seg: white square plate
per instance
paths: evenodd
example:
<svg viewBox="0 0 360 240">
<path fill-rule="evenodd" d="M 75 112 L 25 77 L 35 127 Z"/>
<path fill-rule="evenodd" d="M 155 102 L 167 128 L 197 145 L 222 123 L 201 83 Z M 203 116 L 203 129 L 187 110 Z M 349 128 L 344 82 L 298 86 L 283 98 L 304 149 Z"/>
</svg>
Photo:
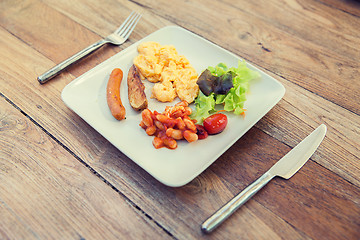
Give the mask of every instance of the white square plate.
<svg viewBox="0 0 360 240">
<path fill-rule="evenodd" d="M 171 150 L 165 148 L 155 149 L 152 144 L 153 137 L 147 136 L 144 130 L 139 125 L 141 118 L 141 114 L 133 110 L 129 103 L 127 93 L 127 75 L 133 60 L 137 55 L 137 47 L 140 42 L 155 41 L 163 45 L 174 45 L 180 54 L 187 58 L 199 74 L 209 66 L 214 66 L 221 62 L 226 63 L 228 67 L 236 66 L 241 58 L 218 46 L 178 26 L 167 26 L 153 33 L 105 61 L 73 81 L 64 88 L 61 95 L 65 104 L 82 118 L 116 147 L 160 182 L 168 186 L 177 187 L 187 184 L 207 168 L 271 109 L 284 95 L 285 89 L 278 81 L 249 64 L 248 67 L 261 73 L 261 78 L 250 83 L 250 92 L 245 103 L 246 117 L 240 117 L 231 113 L 227 114 L 228 118 L 228 126 L 221 134 L 210 136 L 206 139 L 191 143 L 179 140 L 177 149 Z M 115 68 L 123 69 L 124 76 L 121 86 L 121 98 L 126 110 L 126 119 L 118 122 L 111 114 L 106 101 L 106 86 L 110 73 Z M 162 112 L 167 105 L 172 106 L 176 103 L 161 103 L 151 98 L 151 83 L 144 81 L 149 102 L 149 109 Z"/>
</svg>

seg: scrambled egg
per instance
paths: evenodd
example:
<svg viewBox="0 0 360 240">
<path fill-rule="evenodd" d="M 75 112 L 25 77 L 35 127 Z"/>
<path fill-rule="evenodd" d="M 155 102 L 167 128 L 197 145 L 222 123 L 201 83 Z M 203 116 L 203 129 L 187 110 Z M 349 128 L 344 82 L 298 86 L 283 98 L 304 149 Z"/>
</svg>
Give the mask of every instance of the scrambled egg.
<svg viewBox="0 0 360 240">
<path fill-rule="evenodd" d="M 199 88 L 196 82 L 198 78 L 197 72 L 191 65 L 187 59 L 183 56 L 178 54 L 174 46 L 168 45 L 163 45 L 163 46 L 156 42 L 146 42 L 139 45 L 138 48 L 139 55 L 134 60 L 134 64 L 139 71 L 140 76 L 142 80 L 146 79 L 151 82 L 155 83 L 152 90 L 152 97 L 153 97 L 162 102 L 171 102 L 178 96 L 183 101 L 190 103 L 198 96 Z"/>
</svg>

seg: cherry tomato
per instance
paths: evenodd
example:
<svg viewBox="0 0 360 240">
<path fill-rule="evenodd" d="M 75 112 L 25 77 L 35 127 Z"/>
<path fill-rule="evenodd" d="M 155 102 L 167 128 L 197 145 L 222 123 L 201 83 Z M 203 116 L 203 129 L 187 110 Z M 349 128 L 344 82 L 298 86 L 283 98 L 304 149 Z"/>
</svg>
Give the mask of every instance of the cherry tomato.
<svg viewBox="0 0 360 240">
<path fill-rule="evenodd" d="M 196 124 L 197 133 L 198 137 L 198 139 L 204 139 L 208 137 L 208 134 L 204 127 L 201 125 Z"/>
<path fill-rule="evenodd" d="M 217 114 L 215 114 L 208 117 L 204 120 L 203 125 L 208 134 L 217 134 L 223 131 L 225 128 L 227 124 L 228 120 L 226 115 L 219 113 Z"/>
</svg>

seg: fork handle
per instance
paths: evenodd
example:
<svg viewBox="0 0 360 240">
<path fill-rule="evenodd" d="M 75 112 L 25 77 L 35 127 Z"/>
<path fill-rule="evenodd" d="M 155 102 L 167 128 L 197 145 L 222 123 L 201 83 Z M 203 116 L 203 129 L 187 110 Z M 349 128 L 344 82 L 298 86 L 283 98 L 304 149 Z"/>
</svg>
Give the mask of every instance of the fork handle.
<svg viewBox="0 0 360 240">
<path fill-rule="evenodd" d="M 57 75 L 69 66 L 84 57 L 96 50 L 108 42 L 104 39 L 102 39 L 97 42 L 80 51 L 69 58 L 60 63 L 41 75 L 37 78 L 40 84 L 46 83 L 48 81 Z"/>
</svg>

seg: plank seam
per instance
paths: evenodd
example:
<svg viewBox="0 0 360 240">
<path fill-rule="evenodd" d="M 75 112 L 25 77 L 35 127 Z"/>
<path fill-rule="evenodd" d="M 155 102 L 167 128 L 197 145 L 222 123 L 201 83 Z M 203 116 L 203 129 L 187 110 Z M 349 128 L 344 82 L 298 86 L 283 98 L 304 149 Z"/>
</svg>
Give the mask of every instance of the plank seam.
<svg viewBox="0 0 360 240">
<path fill-rule="evenodd" d="M 56 137 L 49 132 L 42 126 L 31 117 L 12 101 L 1 92 L 0 91 L 0 96 L 5 99 L 5 100 L 22 114 L 34 124 L 38 127 L 47 135 L 64 149 L 68 152 L 83 165 L 93 174 L 110 187 L 121 196 L 132 206 L 136 209 L 148 219 L 154 223 L 160 228 L 167 234 L 174 239 L 176 239 L 167 229 L 154 219 L 137 205 L 132 201 L 118 189 L 107 180 L 99 173 L 93 168 L 78 156 L 65 145 L 59 141 Z"/>
<path fill-rule="evenodd" d="M 355 17 L 358 18 L 360 17 L 360 16 L 357 15 L 352 13 L 340 8 L 333 5 L 327 3 L 321 0 L 315 0 L 318 2 L 323 5 L 327 6 L 331 8 L 336 9 L 340 11 Z M 352 1 L 355 2 L 357 1 Z M 356 2 L 355 4 L 357 4 Z"/>
</svg>

